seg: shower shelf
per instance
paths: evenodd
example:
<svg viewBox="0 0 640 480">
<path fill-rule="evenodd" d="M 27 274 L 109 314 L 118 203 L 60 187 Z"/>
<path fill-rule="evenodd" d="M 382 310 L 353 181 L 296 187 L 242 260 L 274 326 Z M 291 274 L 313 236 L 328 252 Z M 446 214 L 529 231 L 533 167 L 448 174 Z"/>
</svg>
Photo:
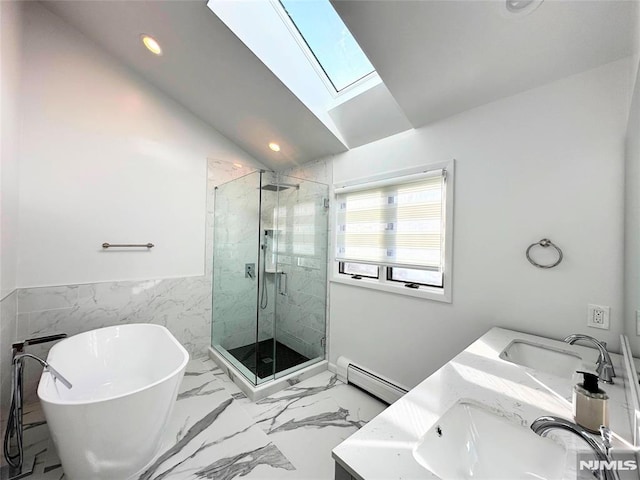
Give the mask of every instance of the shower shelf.
<svg viewBox="0 0 640 480">
<path fill-rule="evenodd" d="M 284 273 L 283 271 L 279 270 L 269 269 L 265 269 L 265 273 L 272 274 L 279 274 Z"/>
</svg>

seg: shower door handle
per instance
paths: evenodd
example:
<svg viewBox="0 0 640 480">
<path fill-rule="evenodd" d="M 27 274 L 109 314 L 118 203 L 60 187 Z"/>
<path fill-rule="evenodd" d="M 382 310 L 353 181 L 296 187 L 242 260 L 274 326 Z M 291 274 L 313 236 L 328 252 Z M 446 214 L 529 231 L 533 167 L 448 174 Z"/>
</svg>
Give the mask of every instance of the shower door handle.
<svg viewBox="0 0 640 480">
<path fill-rule="evenodd" d="M 280 272 L 279 277 L 279 294 L 285 296 L 289 295 L 288 294 L 288 278 L 286 273 L 284 272 Z"/>
</svg>

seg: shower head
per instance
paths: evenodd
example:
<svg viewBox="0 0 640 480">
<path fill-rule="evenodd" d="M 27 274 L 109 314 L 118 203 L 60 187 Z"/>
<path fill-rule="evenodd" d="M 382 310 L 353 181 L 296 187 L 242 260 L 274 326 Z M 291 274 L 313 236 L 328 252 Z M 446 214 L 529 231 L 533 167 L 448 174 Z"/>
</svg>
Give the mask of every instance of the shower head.
<svg viewBox="0 0 640 480">
<path fill-rule="evenodd" d="M 282 191 L 292 187 L 298 189 L 299 189 L 299 185 L 295 184 L 287 184 L 281 183 L 279 184 L 270 184 L 264 185 L 261 187 L 263 190 L 272 191 Z"/>
</svg>

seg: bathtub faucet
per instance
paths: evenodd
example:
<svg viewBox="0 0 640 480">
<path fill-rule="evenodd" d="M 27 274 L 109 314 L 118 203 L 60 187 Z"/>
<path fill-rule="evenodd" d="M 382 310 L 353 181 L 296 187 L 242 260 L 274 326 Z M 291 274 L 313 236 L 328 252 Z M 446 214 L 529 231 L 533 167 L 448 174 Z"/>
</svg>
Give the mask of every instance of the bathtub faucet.
<svg viewBox="0 0 640 480">
<path fill-rule="evenodd" d="M 66 388 L 71 389 L 72 385 L 67 379 L 56 370 L 46 361 L 34 355 L 27 353 L 22 353 L 14 356 L 13 361 L 14 364 L 21 362 L 23 358 L 31 358 L 39 362 L 55 379 L 60 381 Z"/>
<path fill-rule="evenodd" d="M 35 345 L 60 340 L 67 337 L 67 333 L 59 333 L 61 334 L 56 334 L 33 338 L 22 340 L 23 341 L 13 343 L 12 347 L 14 354 L 23 353 L 26 346 Z"/>
</svg>

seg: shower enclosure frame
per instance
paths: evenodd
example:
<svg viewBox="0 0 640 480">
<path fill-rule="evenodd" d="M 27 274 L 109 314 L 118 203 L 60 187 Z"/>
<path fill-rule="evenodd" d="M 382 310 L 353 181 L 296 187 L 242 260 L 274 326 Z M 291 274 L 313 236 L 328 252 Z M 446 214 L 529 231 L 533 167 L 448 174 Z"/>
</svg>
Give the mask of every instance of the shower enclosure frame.
<svg viewBox="0 0 640 480">
<path fill-rule="evenodd" d="M 326 329 L 328 242 L 328 208 L 329 186 L 318 182 L 262 171 L 257 171 L 217 186 L 215 191 L 214 242 L 212 296 L 212 342 L 209 352 L 210 357 L 227 372 L 248 396 L 254 400 L 270 394 L 290 384 L 292 377 L 302 379 L 326 369 Z M 238 262 L 254 266 L 255 277 L 238 278 Z M 250 314 L 254 316 L 253 338 L 247 343 Z M 274 364 L 272 371 L 261 362 L 265 357 Z M 225 310 L 225 303 L 236 298 L 234 307 Z M 289 367 L 285 357 L 284 350 L 294 361 Z M 255 299 L 250 313 L 248 297 Z M 239 224 L 237 233 L 232 231 Z M 249 251 L 253 242 L 254 252 Z M 230 283 L 239 285 L 236 289 Z"/>
</svg>

